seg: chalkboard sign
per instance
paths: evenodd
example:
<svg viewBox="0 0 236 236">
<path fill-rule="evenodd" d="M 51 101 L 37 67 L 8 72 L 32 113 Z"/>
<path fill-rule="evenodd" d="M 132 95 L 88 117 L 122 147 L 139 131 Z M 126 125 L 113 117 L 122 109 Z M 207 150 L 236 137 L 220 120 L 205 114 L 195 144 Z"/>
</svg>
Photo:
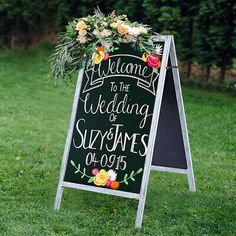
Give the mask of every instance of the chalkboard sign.
<svg viewBox="0 0 236 236">
<path fill-rule="evenodd" d="M 142 59 L 142 55 L 129 44 L 121 44 L 118 50 L 111 54 L 108 59 L 80 71 L 74 99 L 70 124 L 65 147 L 61 172 L 54 208 L 59 209 L 62 195 L 63 187 L 69 187 L 137 199 L 139 203 L 136 220 L 136 228 L 141 226 L 150 169 L 188 174 L 190 190 L 194 191 L 195 189 L 186 123 L 185 119 L 176 57 L 173 36 L 164 36 L 162 40 L 155 42 L 164 52 L 160 56 L 160 68 L 154 70 Z"/>
<path fill-rule="evenodd" d="M 81 91 L 78 103 L 76 116 L 66 171 L 64 181 L 74 183 L 82 184 L 102 188 L 115 189 L 128 192 L 139 193 L 141 185 L 145 160 L 147 152 L 148 142 L 159 74 L 157 70 L 155 73 L 142 59 L 140 53 L 133 49 L 130 44 L 122 44 L 117 51 L 106 60 L 99 64 L 85 70 L 82 83 Z M 163 47 L 163 42 L 159 44 Z"/>
</svg>

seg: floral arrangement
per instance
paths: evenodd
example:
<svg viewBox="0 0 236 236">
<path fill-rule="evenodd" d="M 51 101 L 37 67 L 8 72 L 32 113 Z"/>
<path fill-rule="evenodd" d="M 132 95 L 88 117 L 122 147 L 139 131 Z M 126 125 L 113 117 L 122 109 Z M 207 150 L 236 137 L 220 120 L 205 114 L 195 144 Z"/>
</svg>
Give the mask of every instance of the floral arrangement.
<svg viewBox="0 0 236 236">
<path fill-rule="evenodd" d="M 76 19 L 75 19 L 67 24 L 66 31 L 61 35 L 60 42 L 56 47 L 55 52 L 52 58 L 52 67 L 51 74 L 57 79 L 62 79 L 69 80 L 73 71 L 81 69 L 83 67 L 86 59 L 88 67 L 93 64 L 98 64 L 109 58 L 110 53 L 118 49 L 120 43 L 132 43 L 132 47 L 134 47 L 142 53 L 142 59 L 151 67 L 156 71 L 160 66 L 161 62 L 160 60 L 162 52 L 162 45 L 155 45 L 154 43 L 160 36 L 159 34 L 152 32 L 151 28 L 146 25 L 141 24 L 137 22 L 130 22 L 126 15 L 121 15 L 117 16 L 115 11 L 106 16 L 97 8 L 94 15 Z"/>
<path fill-rule="evenodd" d="M 88 183 L 92 183 L 97 186 L 102 187 L 111 188 L 109 189 L 114 189 L 114 190 L 119 188 L 120 184 L 124 183 L 124 184 L 128 185 L 129 183 L 128 181 L 130 180 L 135 181 L 135 178 L 133 178 L 144 170 L 141 168 L 136 171 L 137 172 L 133 171 L 129 174 L 126 173 L 123 178 L 123 180 L 119 181 L 117 179 L 117 173 L 113 170 L 111 169 L 107 171 L 104 169 L 100 169 L 100 170 L 97 168 L 92 169 L 92 175 L 88 175 L 85 168 L 84 167 L 81 171 L 80 164 L 76 165 L 72 159 L 70 162 L 72 166 L 76 169 L 74 173 L 76 174 L 80 174 L 81 175 L 81 179 L 85 177 L 88 178 Z"/>
</svg>

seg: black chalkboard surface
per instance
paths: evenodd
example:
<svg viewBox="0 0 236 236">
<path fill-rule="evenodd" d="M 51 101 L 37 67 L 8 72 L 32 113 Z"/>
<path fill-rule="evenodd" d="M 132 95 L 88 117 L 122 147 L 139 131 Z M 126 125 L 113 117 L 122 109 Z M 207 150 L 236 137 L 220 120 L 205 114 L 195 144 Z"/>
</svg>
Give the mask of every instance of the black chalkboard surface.
<svg viewBox="0 0 236 236">
<path fill-rule="evenodd" d="M 159 122 L 157 131 L 155 144 L 154 153 L 152 161 L 152 165 L 156 166 L 160 166 L 174 168 L 187 169 L 186 157 L 184 147 L 182 130 L 181 129 L 181 125 L 178 107 L 177 102 L 176 93 L 174 85 L 174 80 L 172 70 L 167 70 L 164 88 L 162 101 L 160 113 Z M 168 65 L 171 66 L 170 59 Z"/>
<path fill-rule="evenodd" d="M 143 56 L 128 44 L 124 44 L 107 59 L 92 68 L 88 68 L 84 72 L 73 132 L 64 179 L 65 182 L 75 183 L 92 186 L 95 188 L 105 188 L 133 193 L 139 193 L 142 180 L 144 166 L 146 155 L 153 110 L 158 82 L 159 76 L 159 70 L 155 71 L 150 67 L 140 58 Z M 164 42 L 159 43 L 164 49 Z"/>
</svg>

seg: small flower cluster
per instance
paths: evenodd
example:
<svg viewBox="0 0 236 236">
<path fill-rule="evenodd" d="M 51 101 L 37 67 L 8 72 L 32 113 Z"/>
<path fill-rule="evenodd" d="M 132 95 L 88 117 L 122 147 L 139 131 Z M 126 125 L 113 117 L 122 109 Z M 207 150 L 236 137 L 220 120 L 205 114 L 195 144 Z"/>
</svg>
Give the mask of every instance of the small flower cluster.
<svg viewBox="0 0 236 236">
<path fill-rule="evenodd" d="M 52 73 L 57 77 L 66 77 L 76 69 L 80 69 L 85 55 L 86 55 L 88 66 L 92 64 L 99 64 L 100 62 L 109 58 L 109 53 L 117 50 L 120 43 L 131 43 L 144 54 L 143 59 L 147 62 L 149 66 L 156 69 L 160 67 L 160 60 L 161 50 L 155 46 L 154 42 L 159 35 L 151 31 L 151 29 L 146 25 L 141 24 L 137 22 L 133 22 L 129 21 L 126 15 L 121 15 L 117 16 L 115 11 L 106 16 L 97 9 L 94 15 L 76 19 L 69 23 L 66 31 L 62 37 L 61 43 L 57 47 L 53 62 Z"/>
<path fill-rule="evenodd" d="M 92 174 L 94 177 L 93 181 L 96 186 L 104 186 L 108 188 L 115 189 L 116 189 L 119 187 L 119 183 L 120 182 L 116 181 L 117 175 L 117 173 L 113 170 L 112 169 L 108 171 L 107 171 L 103 169 L 99 170 L 98 168 L 94 168 L 92 171 Z"/>
</svg>

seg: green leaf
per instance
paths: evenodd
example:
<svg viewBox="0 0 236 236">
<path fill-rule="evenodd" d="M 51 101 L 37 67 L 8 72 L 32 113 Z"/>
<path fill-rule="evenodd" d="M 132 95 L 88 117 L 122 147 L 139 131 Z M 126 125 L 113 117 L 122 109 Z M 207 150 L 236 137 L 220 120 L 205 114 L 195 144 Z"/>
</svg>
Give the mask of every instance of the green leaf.
<svg viewBox="0 0 236 236">
<path fill-rule="evenodd" d="M 132 171 L 130 175 L 131 179 L 134 174 L 134 171 Z"/>
<path fill-rule="evenodd" d="M 128 174 L 125 174 L 124 179 L 125 181 L 127 178 Z"/>
<path fill-rule="evenodd" d="M 128 181 L 126 180 L 124 180 L 124 182 L 127 186 L 128 185 Z"/>
<path fill-rule="evenodd" d="M 143 170 L 141 167 L 137 172 L 137 174 L 142 172 Z"/>
<path fill-rule="evenodd" d="M 72 159 L 70 162 L 72 166 L 76 167 L 74 161 Z"/>
<path fill-rule="evenodd" d="M 94 177 L 91 177 L 88 181 L 88 183 L 90 183 L 94 181 Z"/>
<path fill-rule="evenodd" d="M 83 172 L 83 176 L 82 174 L 81 179 L 84 178 L 86 170 L 84 167 Z"/>
<path fill-rule="evenodd" d="M 133 177 L 129 178 L 133 181 L 135 181 L 135 179 Z"/>
</svg>

